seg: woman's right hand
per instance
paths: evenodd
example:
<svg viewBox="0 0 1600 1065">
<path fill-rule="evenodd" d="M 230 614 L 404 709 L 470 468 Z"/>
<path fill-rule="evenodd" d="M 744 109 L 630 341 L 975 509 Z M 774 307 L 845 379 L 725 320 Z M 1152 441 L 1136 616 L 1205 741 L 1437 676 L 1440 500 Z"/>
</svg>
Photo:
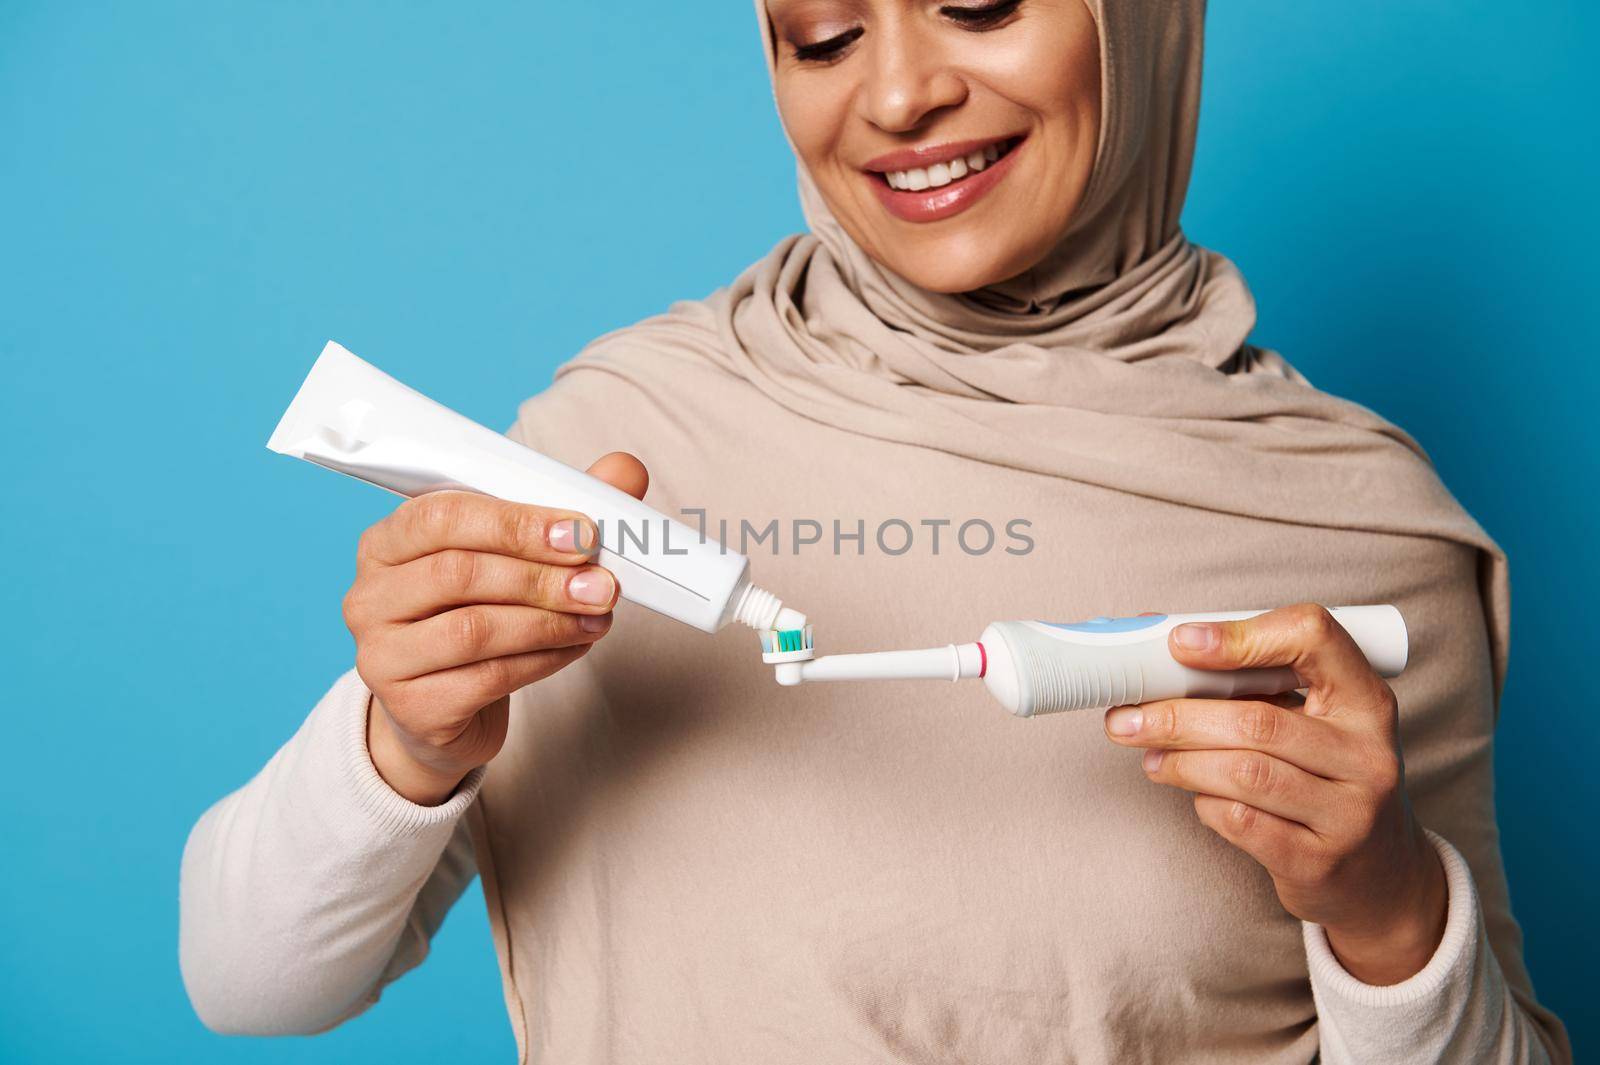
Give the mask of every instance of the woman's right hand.
<svg viewBox="0 0 1600 1065">
<path fill-rule="evenodd" d="M 507 732 L 510 693 L 555 672 L 579 658 L 608 631 L 619 587 L 612 573 L 589 562 L 598 540 L 593 522 L 579 513 L 513 503 L 469 492 L 443 490 L 409 500 L 365 531 L 358 546 L 357 577 L 343 600 L 344 618 L 357 643 L 356 670 L 374 696 L 368 718 L 367 743 L 375 769 L 396 792 L 418 804 L 442 803 L 471 770 L 488 762 L 500 749 Z M 596 462 L 588 472 L 640 498 L 649 476 L 634 456 L 615 451 Z"/>
</svg>

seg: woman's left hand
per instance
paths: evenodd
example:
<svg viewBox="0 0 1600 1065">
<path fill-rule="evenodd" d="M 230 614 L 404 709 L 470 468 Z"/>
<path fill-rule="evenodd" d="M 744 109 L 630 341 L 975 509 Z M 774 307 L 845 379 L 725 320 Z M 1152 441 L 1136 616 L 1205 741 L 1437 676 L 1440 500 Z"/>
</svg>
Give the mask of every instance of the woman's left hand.
<svg viewBox="0 0 1600 1065">
<path fill-rule="evenodd" d="M 1443 866 L 1413 813 L 1404 789 L 1396 699 L 1388 684 L 1374 672 L 1354 641 L 1323 607 L 1307 604 L 1272 611 L 1243 621 L 1181 625 L 1169 637 L 1170 652 L 1180 663 L 1204 670 L 1291 666 L 1309 690 L 1302 707 L 1296 697 L 1168 700 L 1110 709 L 1105 718 L 1106 735 L 1116 744 L 1147 749 L 1142 764 L 1151 781 L 1192 791 L 1199 820 L 1266 868 L 1284 907 L 1295 917 L 1321 925 L 1336 955 L 1350 974 L 1368 984 L 1387 985 L 1405 980 L 1426 966 L 1442 938 L 1448 907 Z"/>
</svg>

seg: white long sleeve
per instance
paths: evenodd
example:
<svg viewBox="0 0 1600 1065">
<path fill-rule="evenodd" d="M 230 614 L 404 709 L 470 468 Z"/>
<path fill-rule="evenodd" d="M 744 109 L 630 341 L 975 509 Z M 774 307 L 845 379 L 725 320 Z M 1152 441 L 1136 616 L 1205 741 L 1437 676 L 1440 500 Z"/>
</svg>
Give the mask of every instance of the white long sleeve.
<svg viewBox="0 0 1600 1065">
<path fill-rule="evenodd" d="M 462 816 L 481 786 L 483 769 L 472 772 L 447 802 L 434 808 L 415 805 L 391 790 L 372 766 L 365 740 L 370 693 L 353 670 L 337 681 L 299 729 L 250 782 L 209 809 L 192 830 L 183 855 L 180 894 L 180 962 L 191 1003 L 206 1026 L 226 1034 L 306 1034 L 327 1029 L 374 1004 L 386 984 L 422 961 L 445 914 L 477 872 Z"/>
<path fill-rule="evenodd" d="M 1445 932 L 1435 954 L 1421 971 L 1399 985 L 1375 986 L 1361 982 L 1344 969 L 1332 951 L 1321 926 L 1305 923 L 1303 933 L 1319 1027 L 1321 1060 L 1326 1065 L 1354 1065 L 1358 1063 L 1472 1065 L 1551 1062 L 1551 1058 L 1537 1026 L 1514 1001 L 1486 935 L 1473 878 L 1467 863 L 1450 843 L 1429 830 L 1445 870 L 1449 899 Z"/>
</svg>

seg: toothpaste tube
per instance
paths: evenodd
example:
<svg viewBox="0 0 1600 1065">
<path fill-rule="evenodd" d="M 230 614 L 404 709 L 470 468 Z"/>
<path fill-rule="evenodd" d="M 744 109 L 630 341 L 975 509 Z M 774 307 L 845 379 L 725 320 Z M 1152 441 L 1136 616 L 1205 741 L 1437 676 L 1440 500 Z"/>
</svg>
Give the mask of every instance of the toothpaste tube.
<svg viewBox="0 0 1600 1065">
<path fill-rule="evenodd" d="M 735 620 L 761 631 L 801 628 L 806 618 L 751 582 L 748 559 L 657 511 L 624 492 L 474 422 L 420 394 L 330 340 L 267 442 L 270 450 L 306 460 L 407 497 L 444 489 L 471 490 L 511 501 L 580 512 L 596 522 L 600 541 L 597 561 L 617 576 L 621 597 L 710 633 Z"/>
</svg>

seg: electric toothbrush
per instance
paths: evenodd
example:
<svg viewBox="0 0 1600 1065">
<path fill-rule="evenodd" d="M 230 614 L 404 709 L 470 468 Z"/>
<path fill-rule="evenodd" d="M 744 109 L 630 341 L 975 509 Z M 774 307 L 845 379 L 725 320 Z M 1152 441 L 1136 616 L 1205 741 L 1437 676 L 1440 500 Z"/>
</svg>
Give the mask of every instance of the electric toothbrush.
<svg viewBox="0 0 1600 1065">
<path fill-rule="evenodd" d="M 815 657 L 810 627 L 762 634 L 763 660 L 775 666 L 779 683 L 787 686 L 814 681 L 893 679 L 982 679 L 990 694 L 1014 715 L 1025 717 L 1071 710 L 1097 709 L 1181 697 L 1223 698 L 1283 693 L 1303 686 L 1291 668 L 1203 671 L 1180 665 L 1168 651 L 1168 632 L 1183 623 L 1242 620 L 1267 611 L 1244 611 L 1100 618 L 1077 622 L 1001 621 L 990 624 L 976 642 L 923 649 Z M 1334 607 L 1329 613 L 1349 632 L 1376 672 L 1385 677 L 1397 676 L 1408 663 L 1408 639 L 1404 620 L 1393 605 Z"/>
</svg>

